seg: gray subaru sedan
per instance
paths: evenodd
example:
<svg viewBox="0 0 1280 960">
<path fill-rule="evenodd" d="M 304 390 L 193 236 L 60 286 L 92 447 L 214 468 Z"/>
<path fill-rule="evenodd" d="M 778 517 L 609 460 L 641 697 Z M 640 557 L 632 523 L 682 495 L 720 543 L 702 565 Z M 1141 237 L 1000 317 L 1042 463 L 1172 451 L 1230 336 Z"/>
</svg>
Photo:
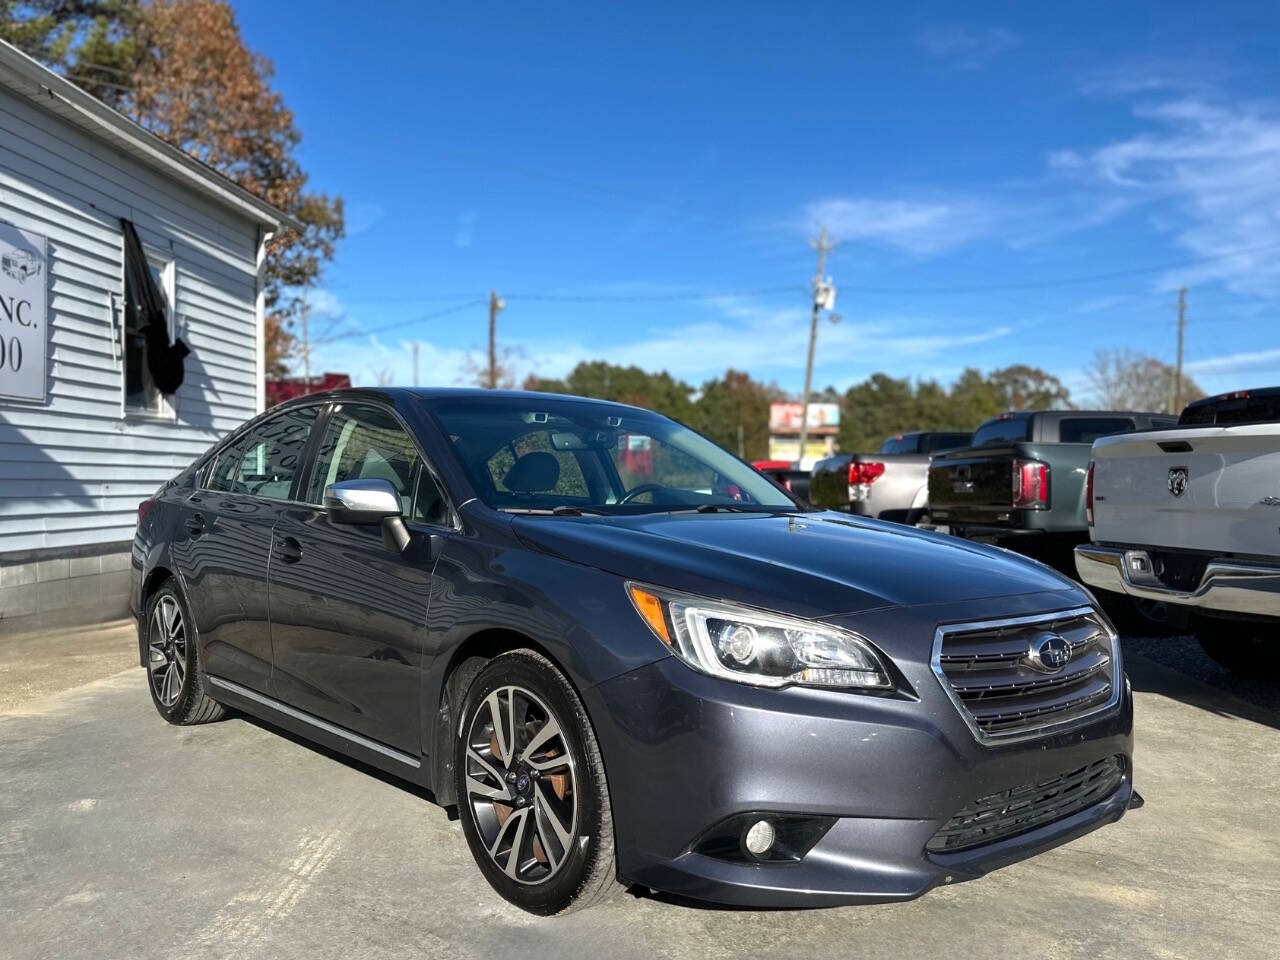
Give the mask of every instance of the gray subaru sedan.
<svg viewBox="0 0 1280 960">
<path fill-rule="evenodd" d="M 890 523 L 815 510 L 694 431 L 645 409 L 572 397 L 499 391 L 379 389 L 313 395 L 273 408 L 235 432 L 139 506 L 132 568 L 140 654 L 156 709 L 171 724 L 204 723 L 238 710 L 423 787 L 456 816 L 480 870 L 499 895 L 530 912 L 550 915 L 590 905 L 629 885 L 701 900 L 762 908 L 902 901 L 1045 851 L 1118 819 L 1140 801 L 1132 786 L 1132 703 L 1115 632 L 1086 590 L 1045 567 L 1003 551 Z"/>
</svg>

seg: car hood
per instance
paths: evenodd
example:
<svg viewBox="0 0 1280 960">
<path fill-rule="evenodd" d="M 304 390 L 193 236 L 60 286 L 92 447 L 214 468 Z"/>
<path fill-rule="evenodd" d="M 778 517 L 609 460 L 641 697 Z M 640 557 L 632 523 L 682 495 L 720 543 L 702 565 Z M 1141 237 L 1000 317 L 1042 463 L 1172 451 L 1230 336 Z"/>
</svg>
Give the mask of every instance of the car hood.
<svg viewBox="0 0 1280 960">
<path fill-rule="evenodd" d="M 639 581 L 810 617 L 838 616 L 887 606 L 953 602 L 1072 589 L 1075 584 L 1046 567 L 1005 551 L 900 525 L 829 512 L 810 513 L 656 514 L 621 517 L 514 517 L 513 530 L 530 547 Z"/>
</svg>

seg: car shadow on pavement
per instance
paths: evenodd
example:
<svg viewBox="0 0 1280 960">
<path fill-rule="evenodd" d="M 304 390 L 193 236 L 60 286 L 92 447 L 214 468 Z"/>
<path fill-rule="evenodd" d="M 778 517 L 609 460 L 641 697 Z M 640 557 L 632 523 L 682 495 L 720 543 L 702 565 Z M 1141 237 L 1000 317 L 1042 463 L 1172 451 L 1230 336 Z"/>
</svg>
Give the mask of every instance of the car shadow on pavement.
<svg viewBox="0 0 1280 960">
<path fill-rule="evenodd" d="M 1240 718 L 1280 730 L 1280 681 L 1272 677 L 1242 678 L 1219 667 L 1201 653 L 1193 638 L 1161 638 L 1149 640 L 1124 638 L 1125 669 L 1135 691 L 1155 693 L 1219 715 Z"/>
<path fill-rule="evenodd" d="M 437 802 L 433 793 L 424 787 L 396 776 L 371 765 L 343 754 L 324 745 L 314 742 L 260 718 L 232 709 L 231 716 L 272 734 L 283 738 L 310 751 L 395 787 L 422 800 L 451 820 L 456 819 L 456 813 L 450 808 L 441 807 Z"/>
</svg>

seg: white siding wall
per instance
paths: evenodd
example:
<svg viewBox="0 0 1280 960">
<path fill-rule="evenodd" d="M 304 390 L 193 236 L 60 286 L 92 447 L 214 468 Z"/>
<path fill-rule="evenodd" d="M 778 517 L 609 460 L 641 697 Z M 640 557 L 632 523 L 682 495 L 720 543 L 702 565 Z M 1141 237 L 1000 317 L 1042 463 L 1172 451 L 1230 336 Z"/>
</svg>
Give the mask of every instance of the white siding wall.
<svg viewBox="0 0 1280 960">
<path fill-rule="evenodd" d="M 0 219 L 49 237 L 48 404 L 38 405 L 0 399 L 0 553 L 130 540 L 138 503 L 225 433 L 257 411 L 260 338 L 256 324 L 257 226 L 155 172 L 6 91 L 0 89 Z M 123 294 L 121 216 L 133 221 L 145 246 L 164 251 L 175 260 L 176 332 L 191 348 L 184 385 L 177 395 L 177 422 L 122 416 L 122 359 L 111 344 L 111 294 Z"/>
</svg>

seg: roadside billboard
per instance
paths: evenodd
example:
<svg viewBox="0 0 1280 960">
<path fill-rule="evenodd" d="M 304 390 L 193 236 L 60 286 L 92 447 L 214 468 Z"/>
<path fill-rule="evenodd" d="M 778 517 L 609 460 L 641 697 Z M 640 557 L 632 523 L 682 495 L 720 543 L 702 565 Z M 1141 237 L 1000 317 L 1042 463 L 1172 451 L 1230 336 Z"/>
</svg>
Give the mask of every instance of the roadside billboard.
<svg viewBox="0 0 1280 960">
<path fill-rule="evenodd" d="M 770 414 L 769 427 L 770 433 L 800 433 L 804 414 L 803 404 L 790 402 L 776 402 L 770 404 Z M 824 433 L 838 430 L 840 419 L 840 409 L 838 403 L 809 403 L 808 414 L 808 424 L 810 432 Z"/>
</svg>

